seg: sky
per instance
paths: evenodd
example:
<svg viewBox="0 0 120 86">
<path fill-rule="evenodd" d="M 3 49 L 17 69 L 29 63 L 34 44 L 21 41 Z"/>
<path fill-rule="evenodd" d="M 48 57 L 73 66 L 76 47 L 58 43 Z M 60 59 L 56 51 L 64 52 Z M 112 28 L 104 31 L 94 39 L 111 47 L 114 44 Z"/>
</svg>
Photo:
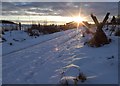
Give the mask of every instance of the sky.
<svg viewBox="0 0 120 86">
<path fill-rule="evenodd" d="M 84 20 L 90 22 L 92 22 L 90 15 L 92 13 L 97 16 L 98 20 L 101 21 L 103 20 L 103 18 L 107 12 L 110 12 L 110 17 L 114 16 L 112 15 L 117 16 L 118 14 L 118 3 L 116 2 L 2 2 L 2 16 L 1 14 L 0 19 L 11 20 L 15 21 L 16 22 L 31 23 L 47 23 L 56 23 L 60 24 L 76 20 L 77 19 L 79 15 L 79 19 Z"/>
<path fill-rule="evenodd" d="M 119 0 L 0 0 L 3 2 L 119 2 Z"/>
</svg>

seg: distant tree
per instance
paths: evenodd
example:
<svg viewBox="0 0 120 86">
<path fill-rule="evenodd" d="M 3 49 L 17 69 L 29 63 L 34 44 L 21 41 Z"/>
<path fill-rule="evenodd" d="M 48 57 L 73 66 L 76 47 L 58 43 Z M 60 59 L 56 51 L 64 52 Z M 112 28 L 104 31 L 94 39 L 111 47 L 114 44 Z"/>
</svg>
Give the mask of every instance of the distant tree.
<svg viewBox="0 0 120 86">
<path fill-rule="evenodd" d="M 19 21 L 19 30 L 21 30 L 21 23 Z"/>
</svg>

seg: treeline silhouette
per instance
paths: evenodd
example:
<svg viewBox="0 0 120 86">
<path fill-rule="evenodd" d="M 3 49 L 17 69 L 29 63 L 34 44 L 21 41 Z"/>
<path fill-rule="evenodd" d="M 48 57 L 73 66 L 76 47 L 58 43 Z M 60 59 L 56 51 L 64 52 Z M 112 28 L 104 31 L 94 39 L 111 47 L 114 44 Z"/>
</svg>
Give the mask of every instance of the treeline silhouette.
<svg viewBox="0 0 120 86">
<path fill-rule="evenodd" d="M 26 31 L 29 35 L 30 36 L 38 36 L 42 34 L 51 34 L 57 32 L 63 31 L 76 28 L 77 27 L 77 23 L 73 21 L 65 24 L 63 25 L 57 25 L 53 24 L 49 25 L 36 24 L 28 25 L 24 26 L 26 25 L 21 24 L 21 22 L 17 23 L 10 21 L 6 20 L 2 20 L 1 22 L 2 26 L 2 31 L 0 32 L 4 34 L 5 31 L 22 30 Z"/>
<path fill-rule="evenodd" d="M 37 24 L 39 25 L 35 24 L 32 24 L 31 28 L 29 28 L 27 29 L 27 33 L 31 36 L 39 36 L 41 34 L 51 34 L 57 32 L 63 31 L 76 28 L 77 27 L 77 23 L 73 22 L 68 22 L 70 23 L 67 23 L 63 25 L 53 25 L 55 24 L 47 25 L 43 25 Z"/>
</svg>

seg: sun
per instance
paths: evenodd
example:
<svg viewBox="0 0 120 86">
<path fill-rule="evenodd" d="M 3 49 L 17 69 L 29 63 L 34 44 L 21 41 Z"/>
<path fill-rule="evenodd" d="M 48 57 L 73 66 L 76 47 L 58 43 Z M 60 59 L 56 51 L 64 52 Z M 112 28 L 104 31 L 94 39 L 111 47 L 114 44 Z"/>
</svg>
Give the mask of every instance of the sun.
<svg viewBox="0 0 120 86">
<path fill-rule="evenodd" d="M 86 21 L 87 20 L 83 17 L 79 16 L 75 17 L 73 17 L 73 21 L 77 22 L 78 23 L 82 23 L 82 21 Z"/>
</svg>

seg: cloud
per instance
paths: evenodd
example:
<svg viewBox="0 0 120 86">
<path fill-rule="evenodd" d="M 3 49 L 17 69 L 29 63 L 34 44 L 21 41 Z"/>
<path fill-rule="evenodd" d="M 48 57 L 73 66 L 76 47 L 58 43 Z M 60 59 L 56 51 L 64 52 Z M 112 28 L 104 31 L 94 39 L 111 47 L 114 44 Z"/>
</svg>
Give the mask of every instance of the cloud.
<svg viewBox="0 0 120 86">
<path fill-rule="evenodd" d="M 103 19 L 102 18 L 106 13 L 107 12 L 109 11 L 111 14 L 112 15 L 117 15 L 117 8 L 118 10 L 117 5 L 119 3 L 115 2 L 2 2 L 2 15 L 38 15 L 42 16 L 46 15 L 53 16 L 74 16 L 79 14 L 80 11 L 82 15 L 90 17 L 88 16 L 92 13 L 96 14 L 99 18 L 99 19 Z"/>
<path fill-rule="evenodd" d="M 83 2 L 83 0 L 16 0 L 18 1 L 14 0 L 3 0 L 3 2 Z M 119 2 L 119 0 L 84 0 L 84 2 Z"/>
</svg>

